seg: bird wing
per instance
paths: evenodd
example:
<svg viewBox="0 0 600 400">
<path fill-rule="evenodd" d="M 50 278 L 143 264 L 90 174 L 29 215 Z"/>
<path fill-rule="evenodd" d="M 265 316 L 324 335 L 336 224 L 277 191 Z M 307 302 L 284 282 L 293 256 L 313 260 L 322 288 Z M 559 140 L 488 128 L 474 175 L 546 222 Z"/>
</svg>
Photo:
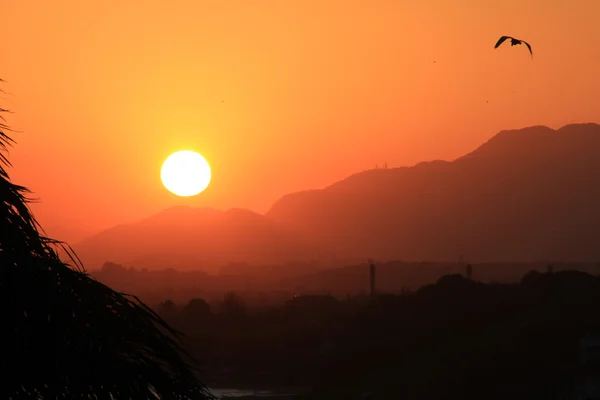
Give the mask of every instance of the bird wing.
<svg viewBox="0 0 600 400">
<path fill-rule="evenodd" d="M 522 41 L 527 47 L 531 55 L 532 56 L 533 56 L 532 51 L 532 49 L 529 43 L 524 41 Z"/>
<path fill-rule="evenodd" d="M 494 47 L 494 48 L 498 48 L 502 43 L 508 39 L 512 39 L 512 37 L 508 36 L 502 36 L 497 42 Z"/>
</svg>

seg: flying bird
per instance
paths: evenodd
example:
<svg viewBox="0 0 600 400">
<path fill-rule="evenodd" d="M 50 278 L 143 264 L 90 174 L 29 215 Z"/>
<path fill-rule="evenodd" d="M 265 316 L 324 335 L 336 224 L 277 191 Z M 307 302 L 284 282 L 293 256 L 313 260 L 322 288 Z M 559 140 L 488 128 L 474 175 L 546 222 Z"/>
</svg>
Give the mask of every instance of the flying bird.
<svg viewBox="0 0 600 400">
<path fill-rule="evenodd" d="M 502 36 L 497 42 L 495 46 L 494 47 L 495 49 L 499 47 L 502 43 L 508 39 L 510 39 L 511 46 L 519 45 L 524 44 L 526 45 L 532 57 L 533 57 L 532 50 L 530 44 L 525 41 L 521 40 L 508 36 Z"/>
</svg>

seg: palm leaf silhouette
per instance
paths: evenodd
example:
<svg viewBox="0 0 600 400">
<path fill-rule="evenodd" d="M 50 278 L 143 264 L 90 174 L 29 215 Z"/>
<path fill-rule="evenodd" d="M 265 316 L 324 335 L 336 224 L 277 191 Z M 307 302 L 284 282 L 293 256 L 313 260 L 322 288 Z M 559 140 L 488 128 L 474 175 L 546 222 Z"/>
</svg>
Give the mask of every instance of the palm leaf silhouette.
<svg viewBox="0 0 600 400">
<path fill-rule="evenodd" d="M 181 334 L 170 327 L 155 313 L 134 296 L 118 293 L 87 275 L 80 261 L 68 245 L 47 237 L 29 209 L 29 189 L 12 183 L 6 170 L 10 163 L 5 154 L 13 141 L 7 133 L 9 129 L 3 116 L 8 111 L 0 108 L 0 312 L 4 320 L 0 322 L 0 364 L 4 372 L 0 386 L 1 399 L 214 399 L 211 393 L 196 376 L 195 359 L 191 357 L 182 344 Z M 69 258 L 68 262 L 61 261 L 58 252 L 63 249 Z"/>
</svg>

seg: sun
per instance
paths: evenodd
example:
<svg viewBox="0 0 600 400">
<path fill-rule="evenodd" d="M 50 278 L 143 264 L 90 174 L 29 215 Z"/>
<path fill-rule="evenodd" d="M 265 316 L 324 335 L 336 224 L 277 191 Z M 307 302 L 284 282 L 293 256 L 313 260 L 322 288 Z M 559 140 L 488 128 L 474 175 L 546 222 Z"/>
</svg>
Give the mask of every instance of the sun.
<svg viewBox="0 0 600 400">
<path fill-rule="evenodd" d="M 197 195 L 207 188 L 211 180 L 211 170 L 210 166 L 204 157 L 195 151 L 183 150 L 171 154 L 165 161 L 161 169 L 161 180 L 166 189 L 178 196 L 189 197 Z"/>
</svg>

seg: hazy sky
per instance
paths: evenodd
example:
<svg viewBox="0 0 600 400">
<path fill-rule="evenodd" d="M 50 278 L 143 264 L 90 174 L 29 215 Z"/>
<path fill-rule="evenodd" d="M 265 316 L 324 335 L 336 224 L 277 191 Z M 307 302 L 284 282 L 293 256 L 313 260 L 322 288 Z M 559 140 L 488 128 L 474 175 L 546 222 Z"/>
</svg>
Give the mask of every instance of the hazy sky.
<svg viewBox="0 0 600 400">
<path fill-rule="evenodd" d="M 320 188 L 346 176 L 386 162 L 392 167 L 434 159 L 453 159 L 475 148 L 500 130 L 542 124 L 556 128 L 571 122 L 600 121 L 600 0 L 521 0 L 517 1 L 445 0 L 235 0 L 130 0 L 15 0 L 1 2 L 0 78 L 6 79 L 1 105 L 14 111 L 8 121 L 16 131 L 17 146 L 11 151 L 11 176 L 16 183 L 28 185 L 41 200 L 33 209 L 45 226 L 67 225 L 75 229 L 94 230 L 138 219 L 175 204 L 211 205 L 218 208 L 245 207 L 263 213 L 280 195 L 297 190 Z M 173 151 L 187 148 L 201 152 L 213 167 L 213 180 L 208 190 L 194 199 L 178 199 L 163 188 L 159 177 L 161 162 Z M 500 35 L 512 35 L 531 42 L 534 53 L 533 61 L 524 46 L 492 48 Z"/>
</svg>

